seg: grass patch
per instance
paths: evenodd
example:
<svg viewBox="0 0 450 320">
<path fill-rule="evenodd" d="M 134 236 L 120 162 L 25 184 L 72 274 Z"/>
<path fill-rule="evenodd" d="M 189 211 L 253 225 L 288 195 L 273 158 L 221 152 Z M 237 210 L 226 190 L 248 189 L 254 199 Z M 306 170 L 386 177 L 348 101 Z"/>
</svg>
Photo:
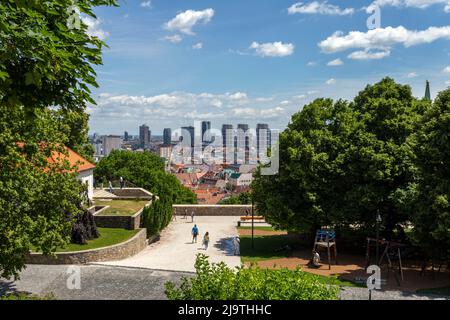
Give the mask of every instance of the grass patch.
<svg viewBox="0 0 450 320">
<path fill-rule="evenodd" d="M 141 229 L 135 230 L 131 230 L 112 228 L 98 228 L 100 234 L 99 238 L 93 240 L 89 240 L 87 244 L 83 245 L 70 243 L 64 248 L 60 248 L 56 250 L 56 253 L 69 252 L 88 250 L 106 247 L 117 244 L 121 243 L 131 238 L 138 233 Z M 37 252 L 34 248 L 32 252 Z"/>
<path fill-rule="evenodd" d="M 432 294 L 439 295 L 450 296 L 450 286 L 446 286 L 446 287 L 435 288 L 425 289 L 421 289 L 417 290 L 417 293 L 422 294 Z"/>
<path fill-rule="evenodd" d="M 125 241 L 129 239 L 139 232 L 141 230 L 131 230 L 111 228 L 98 228 L 100 233 L 100 237 L 93 240 L 89 240 L 87 244 L 83 245 L 75 244 L 70 244 L 66 247 L 62 249 L 58 249 L 57 252 L 66 252 L 87 250 L 100 248 L 118 244 Z"/>
<path fill-rule="evenodd" d="M 250 263 L 266 260 L 285 258 L 290 256 L 291 252 L 286 250 L 280 251 L 276 251 L 279 249 L 287 245 L 289 245 L 291 248 L 295 246 L 295 241 L 290 239 L 285 235 L 276 235 L 272 236 L 254 236 L 254 249 L 252 249 L 252 241 L 251 236 L 240 236 L 240 249 L 241 259 L 243 263 L 250 262 Z"/>
<path fill-rule="evenodd" d="M 111 206 L 97 215 L 101 216 L 108 215 L 129 216 L 133 215 L 145 206 L 150 201 L 136 200 L 113 200 L 109 201 L 95 201 L 95 206 Z"/>
</svg>

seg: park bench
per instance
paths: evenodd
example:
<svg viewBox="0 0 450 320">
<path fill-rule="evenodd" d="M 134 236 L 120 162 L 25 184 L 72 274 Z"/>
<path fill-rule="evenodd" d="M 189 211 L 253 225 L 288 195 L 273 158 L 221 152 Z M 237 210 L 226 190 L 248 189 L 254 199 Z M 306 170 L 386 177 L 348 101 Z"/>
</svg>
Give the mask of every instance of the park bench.
<svg viewBox="0 0 450 320">
<path fill-rule="evenodd" d="M 252 221 L 252 216 L 241 216 L 240 219 L 240 221 L 238 221 L 238 227 L 240 227 L 242 223 L 251 223 Z M 254 216 L 253 218 L 253 222 L 256 223 L 265 223 L 265 220 L 263 216 Z"/>
</svg>

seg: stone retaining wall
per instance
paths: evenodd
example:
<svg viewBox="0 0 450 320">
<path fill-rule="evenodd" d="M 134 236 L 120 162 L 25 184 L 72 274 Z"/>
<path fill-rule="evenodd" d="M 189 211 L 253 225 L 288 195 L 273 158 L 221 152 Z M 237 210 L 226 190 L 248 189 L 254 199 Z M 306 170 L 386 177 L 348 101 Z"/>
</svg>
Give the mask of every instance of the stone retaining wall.
<svg viewBox="0 0 450 320">
<path fill-rule="evenodd" d="M 190 216 L 193 210 L 195 216 L 245 216 L 247 210 L 250 214 L 251 212 L 252 205 L 173 205 L 173 212 L 175 215 L 182 216 L 185 214 L 185 209 L 187 209 L 188 216 Z"/>
<path fill-rule="evenodd" d="M 94 219 L 97 227 L 106 228 L 120 228 L 130 230 L 135 230 L 141 228 L 141 218 L 143 211 L 144 207 L 132 216 L 105 215 L 99 215 L 102 211 L 107 209 L 108 206 L 94 214 Z"/>
<path fill-rule="evenodd" d="M 30 253 L 27 258 L 27 264 L 33 264 L 53 265 L 57 264 L 61 265 L 68 264 L 85 264 L 95 262 L 110 261 L 121 260 L 135 255 L 147 247 L 146 229 L 142 229 L 133 237 L 125 242 L 107 247 L 96 249 L 74 252 L 56 253 L 56 257 L 48 256 L 38 253 Z"/>
</svg>

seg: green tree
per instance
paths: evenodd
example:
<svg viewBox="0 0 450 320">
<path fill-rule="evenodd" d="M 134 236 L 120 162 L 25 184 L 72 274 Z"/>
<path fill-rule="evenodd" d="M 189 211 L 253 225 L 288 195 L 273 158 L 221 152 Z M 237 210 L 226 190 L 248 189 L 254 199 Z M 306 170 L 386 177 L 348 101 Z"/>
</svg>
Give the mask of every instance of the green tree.
<svg viewBox="0 0 450 320">
<path fill-rule="evenodd" d="M 376 84 L 367 86 L 350 104 L 344 101 L 334 102 L 329 99 L 319 99 L 304 107 L 302 111 L 294 115 L 288 127 L 280 136 L 279 146 L 280 152 L 280 165 L 279 176 L 261 176 L 258 171 L 253 186 L 257 208 L 267 217 L 268 221 L 279 228 L 312 233 L 319 227 L 329 225 L 348 230 L 357 225 L 367 233 L 374 229 L 376 215 L 378 209 L 383 219 L 383 231 L 387 237 L 392 237 L 396 231 L 398 236 L 403 237 L 403 225 L 410 219 L 411 213 L 405 204 L 411 185 L 417 178 L 417 171 L 413 161 L 414 153 L 408 139 L 417 127 L 422 115 L 429 107 L 429 102 L 425 100 L 419 101 L 412 96 L 410 87 L 397 84 L 391 78 L 386 78 Z"/>
<path fill-rule="evenodd" d="M 241 204 L 242 205 L 246 205 L 251 204 L 252 199 L 250 198 L 252 197 L 251 192 L 243 192 L 236 196 L 232 196 L 228 198 L 221 201 L 220 204 L 223 205 L 237 205 Z"/>
<path fill-rule="evenodd" d="M 95 170 L 95 180 L 102 181 L 115 180 L 121 177 L 144 189 L 148 190 L 162 198 L 177 204 L 188 204 L 197 203 L 196 195 L 190 190 L 182 185 L 175 176 L 169 173 L 165 172 L 164 163 L 162 159 L 156 155 L 150 152 L 145 152 L 139 153 L 135 152 L 115 150 L 111 154 L 100 161 Z"/>
<path fill-rule="evenodd" d="M 340 212 L 338 208 L 342 207 L 343 199 L 339 196 L 348 189 L 344 167 L 345 159 L 345 152 L 351 144 L 351 137 L 357 126 L 357 119 L 356 115 L 345 101 L 339 101 L 335 103 L 330 99 L 318 99 L 304 107 L 302 111 L 293 115 L 292 120 L 287 129 L 280 135 L 279 144 L 280 167 L 279 174 L 274 176 L 261 176 L 259 169 L 252 186 L 258 211 L 265 215 L 268 221 L 276 227 L 281 229 L 305 232 L 311 234 L 318 228 L 336 221 Z"/>
<path fill-rule="evenodd" d="M 412 219 L 413 225 L 412 238 L 415 243 L 423 248 L 429 257 L 437 258 L 445 254 L 450 246 L 450 88 L 439 93 L 433 105 L 420 122 L 419 129 L 413 138 L 413 142 L 420 179 L 414 190 L 416 198 Z"/>
<path fill-rule="evenodd" d="M 87 34 L 87 26 L 82 21 L 79 29 L 69 27 L 67 22 L 73 15 L 71 0 L 45 0 L 0 1 L 0 277 L 16 276 L 24 266 L 26 255 L 33 246 L 48 255 L 68 241 L 73 220 L 78 213 L 80 187 L 68 163 L 48 163 L 47 158 L 56 152 L 65 152 L 62 146 L 66 145 L 87 156 L 87 117 L 85 110 L 87 103 L 93 103 L 88 86 L 97 86 L 93 66 L 101 63 L 102 41 Z M 100 5 L 114 5 L 115 0 L 79 0 L 77 4 L 82 14 L 95 17 L 91 8 Z"/>
</svg>

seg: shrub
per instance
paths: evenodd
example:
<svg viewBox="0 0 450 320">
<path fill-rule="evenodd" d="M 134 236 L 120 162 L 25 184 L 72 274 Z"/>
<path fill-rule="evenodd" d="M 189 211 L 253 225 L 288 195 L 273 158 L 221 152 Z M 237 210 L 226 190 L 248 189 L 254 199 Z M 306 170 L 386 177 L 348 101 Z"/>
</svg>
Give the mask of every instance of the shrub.
<svg viewBox="0 0 450 320">
<path fill-rule="evenodd" d="M 147 230 L 147 237 L 159 234 L 172 220 L 172 202 L 163 197 L 158 200 L 154 199 L 151 205 L 144 208 L 142 216 L 142 227 L 145 227 Z"/>
<path fill-rule="evenodd" d="M 96 226 L 93 214 L 85 209 L 84 212 L 78 215 L 76 221 L 72 227 L 71 239 L 71 243 L 78 244 L 86 244 L 88 240 L 97 239 L 100 235 Z"/>
<path fill-rule="evenodd" d="M 236 268 L 236 270 L 231 269 L 222 262 L 217 264 L 210 264 L 206 256 L 202 254 L 198 254 L 195 266 L 196 270 L 196 276 L 191 278 L 183 277 L 181 285 L 178 289 L 173 282 L 166 282 L 166 289 L 165 293 L 170 300 L 336 300 L 338 297 L 339 287 L 325 284 L 316 276 L 303 272 L 299 269 L 293 271 L 286 269 L 275 269 L 277 270 L 254 268 Z"/>
</svg>

